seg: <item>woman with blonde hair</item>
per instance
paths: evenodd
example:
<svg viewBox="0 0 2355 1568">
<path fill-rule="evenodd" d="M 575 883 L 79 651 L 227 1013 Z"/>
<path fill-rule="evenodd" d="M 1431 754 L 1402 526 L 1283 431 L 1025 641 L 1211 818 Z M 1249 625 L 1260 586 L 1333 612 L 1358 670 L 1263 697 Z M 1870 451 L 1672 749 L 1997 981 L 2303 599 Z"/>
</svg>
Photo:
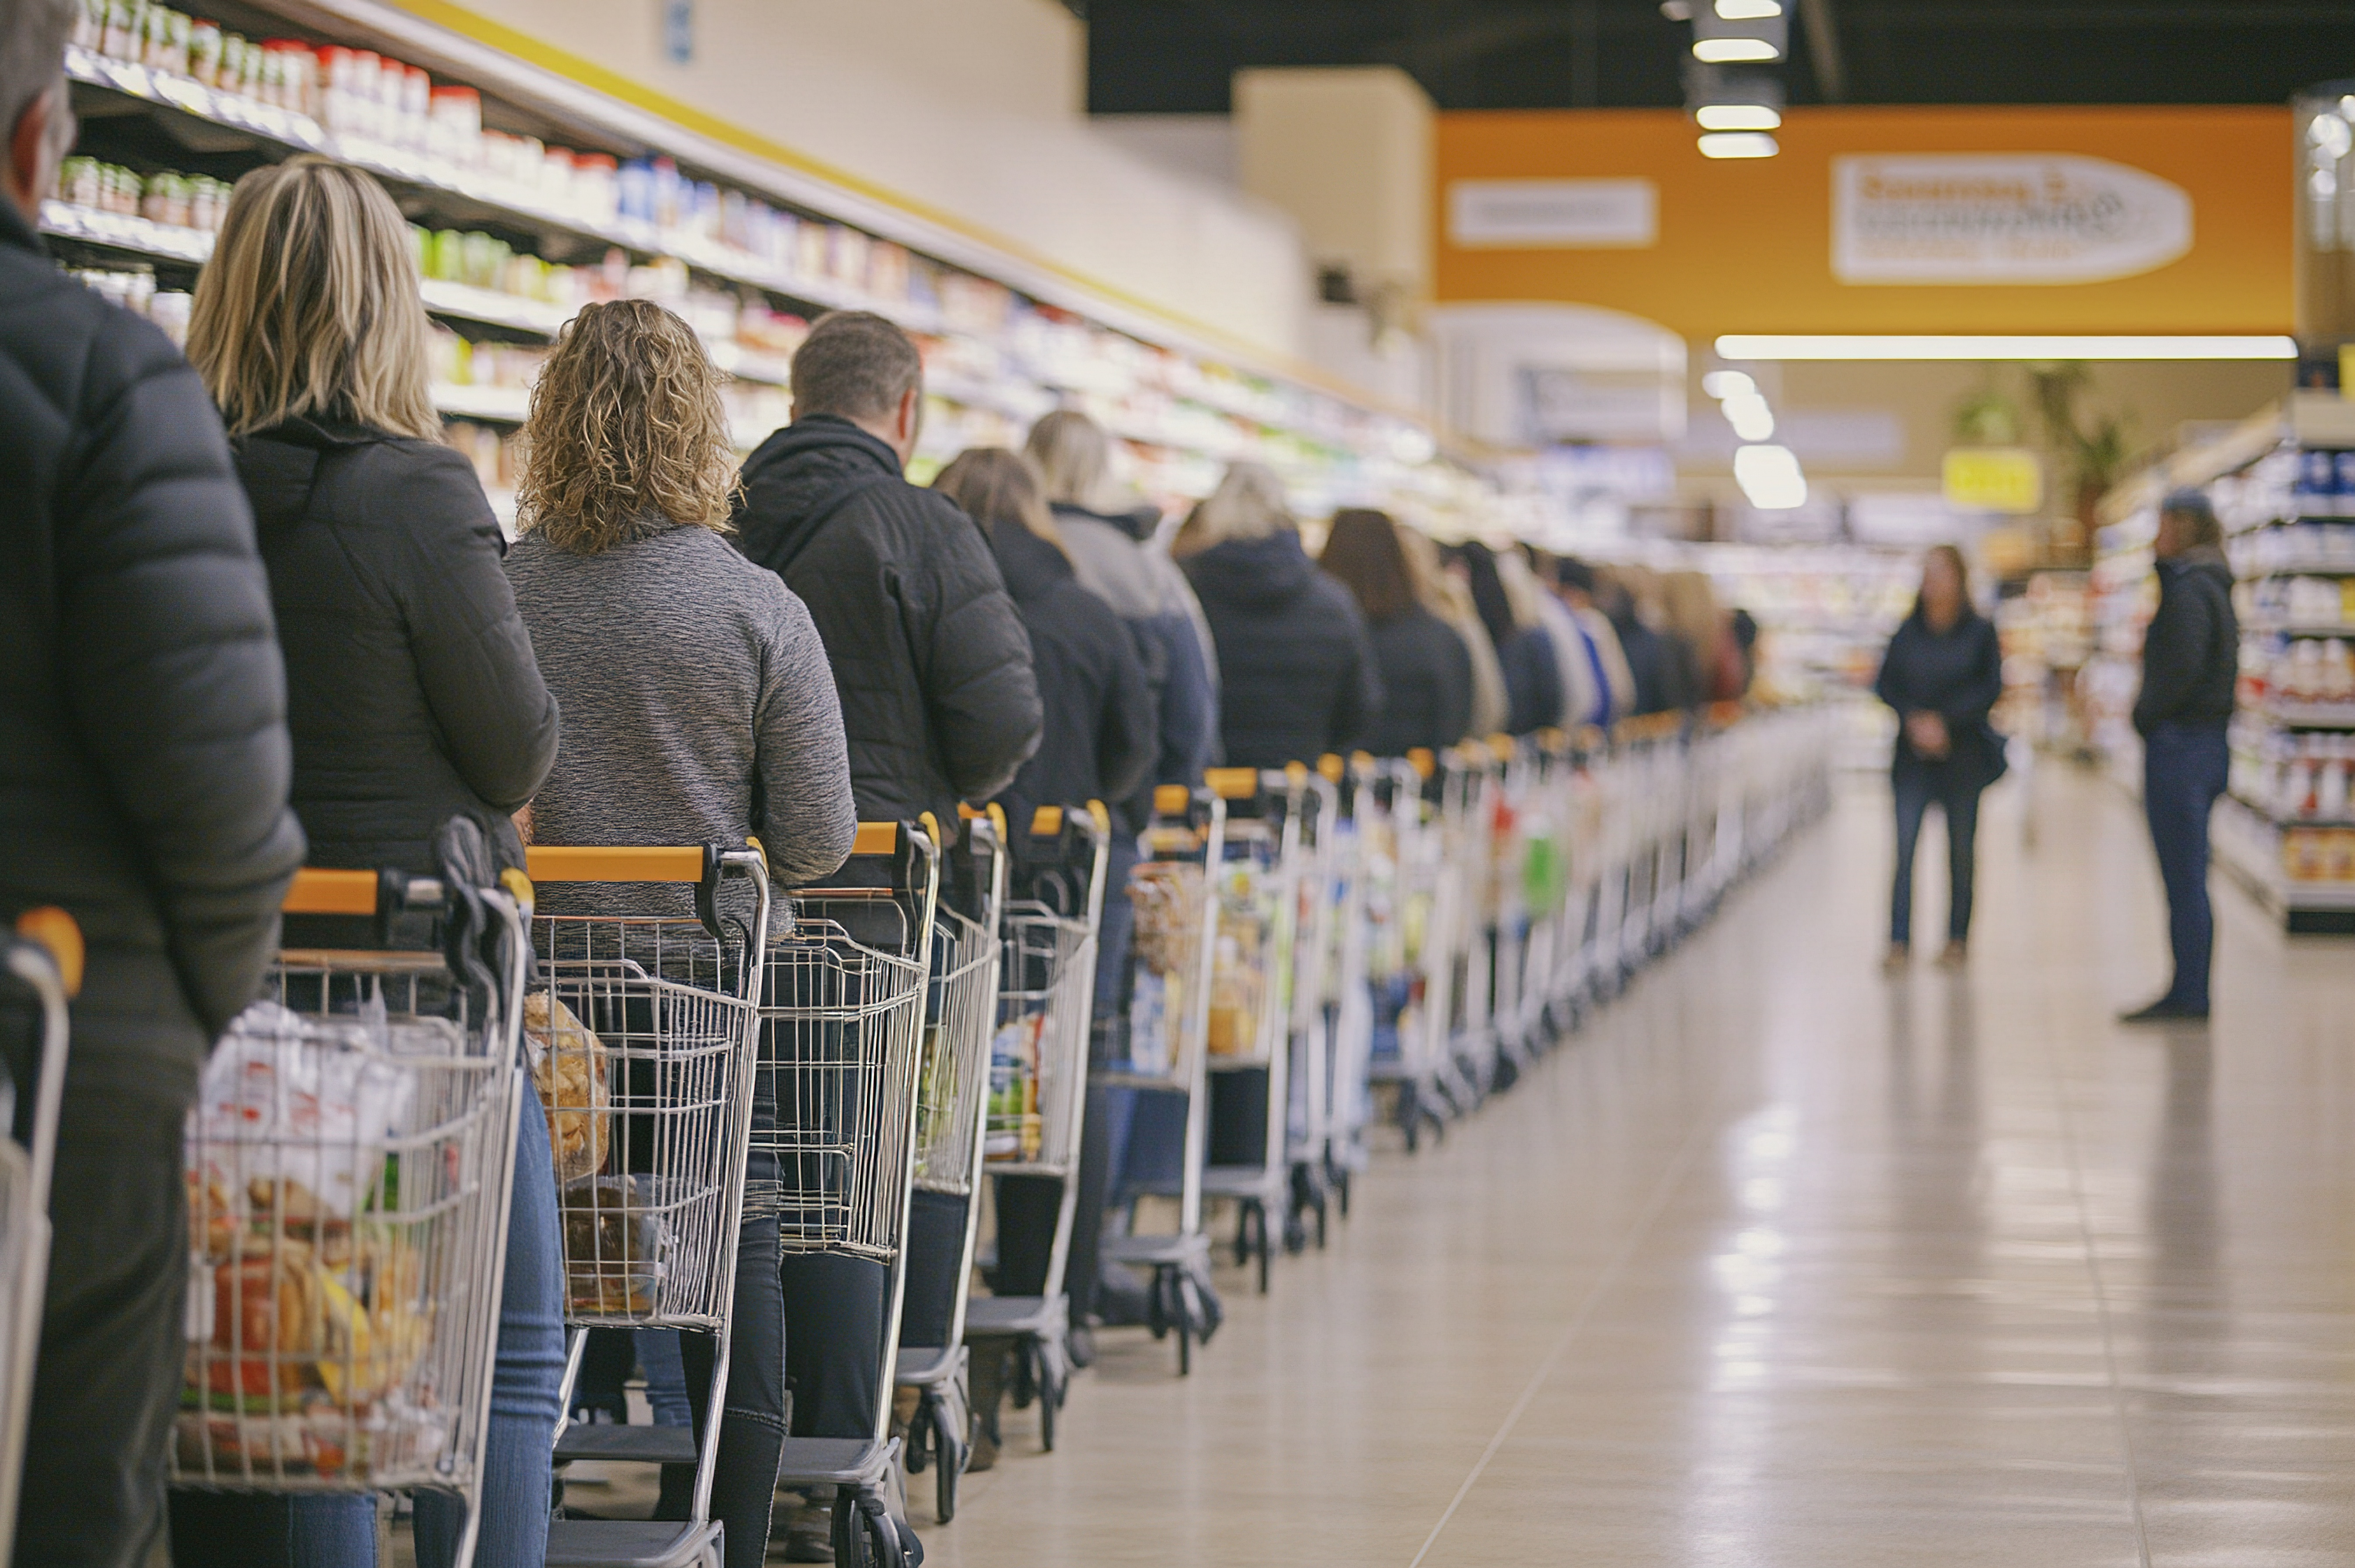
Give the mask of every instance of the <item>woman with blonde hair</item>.
<svg viewBox="0 0 2355 1568">
<path fill-rule="evenodd" d="M 287 681 L 294 805 L 314 866 L 439 871 L 433 840 L 453 817 L 473 822 L 498 860 L 520 865 L 521 847 L 508 815 L 529 799 L 556 756 L 558 716 L 501 568 L 502 536 L 469 463 L 443 445 L 429 393 L 428 333 L 408 230 L 388 194 L 368 175 L 308 155 L 252 172 L 239 181 L 193 303 L 187 352 L 223 414 L 269 575 Z M 538 1565 L 544 1556 L 552 1438 L 564 1355 L 553 1171 L 543 1119 L 525 1116 L 517 1164 L 476 1562 L 496 1568 Z M 339 1568 L 375 1561 L 374 1499 L 183 1493 L 171 1505 L 175 1560 L 185 1568 L 284 1559 Z M 453 1562 L 464 1520 L 453 1499 L 430 1491 L 418 1497 L 417 1557 L 428 1568 Z M 368 945 L 368 937 L 288 922 L 288 939 L 322 946 Z"/>
<path fill-rule="evenodd" d="M 532 390 L 518 501 L 521 535 L 506 567 L 549 684 L 566 706 L 566 743 L 532 807 L 536 839 L 608 846 L 762 841 L 775 883 L 796 886 L 837 870 L 851 849 L 857 821 L 837 685 L 808 609 L 777 575 L 745 560 L 728 539 L 735 467 L 717 372 L 687 324 L 648 301 L 589 304 L 565 329 Z M 747 1214 L 740 1229 L 728 1368 L 712 1500 L 730 1568 L 753 1568 L 764 1559 L 786 1416 L 787 1327 L 776 1216 Z M 687 1397 L 698 1429 L 711 1417 L 716 1350 L 709 1335 L 684 1335 Z M 666 1465 L 657 1518 L 684 1520 L 693 1493 L 691 1467 Z M 541 907 L 559 912 L 596 908 L 602 896 L 588 888 L 549 888 Z M 799 1317 L 834 1303 L 797 1303 L 794 1339 L 822 1343 L 826 1325 Z M 756 1126 L 774 1125 L 774 1090 L 764 1079 L 753 1109 Z M 774 1183 L 765 1155 L 755 1154 L 751 1184 Z M 636 902 L 645 913 L 691 913 L 682 889 L 675 910 Z"/>
<path fill-rule="evenodd" d="M 1211 626 L 1221 679 L 1221 724 L 1227 763 L 1239 766 L 1276 767 L 1359 747 L 1382 709 L 1383 694 L 1365 618 L 1348 590 L 1306 557 L 1277 475 L 1257 463 L 1236 463 L 1182 527 L 1173 548 Z"/>
</svg>

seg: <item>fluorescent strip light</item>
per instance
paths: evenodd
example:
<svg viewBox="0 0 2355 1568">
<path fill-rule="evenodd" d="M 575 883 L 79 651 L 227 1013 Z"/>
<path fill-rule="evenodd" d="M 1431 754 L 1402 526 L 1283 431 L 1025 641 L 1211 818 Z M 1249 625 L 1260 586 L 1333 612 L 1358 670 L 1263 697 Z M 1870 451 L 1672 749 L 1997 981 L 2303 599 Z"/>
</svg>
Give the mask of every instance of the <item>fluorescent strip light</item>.
<svg viewBox="0 0 2355 1568">
<path fill-rule="evenodd" d="M 1774 335 L 1723 335 L 1715 340 L 1716 354 L 1727 360 L 2292 360 L 2298 357 L 2295 339 L 2286 336 L 1954 336 Z"/>
<path fill-rule="evenodd" d="M 1796 457 L 1788 448 L 1777 445 L 1743 445 L 1734 453 L 1733 466 L 1736 481 L 1752 505 L 1761 510 L 1790 510 L 1804 505 L 1807 497 L 1807 485 Z"/>
<path fill-rule="evenodd" d="M 1722 19 L 1732 21 L 1772 18 L 1782 15 L 1784 8 L 1780 0 L 1715 0 L 1714 8 L 1716 15 Z"/>
<path fill-rule="evenodd" d="M 1705 373 L 1700 383 L 1703 392 L 1712 398 L 1721 400 L 1741 395 L 1756 395 L 1758 390 L 1753 378 L 1743 372 L 1727 369 L 1720 369 Z"/>
<path fill-rule="evenodd" d="M 1749 443 L 1765 442 L 1774 434 L 1774 421 L 1769 406 L 1764 397 L 1753 392 L 1731 394 L 1722 400 L 1721 410 L 1739 441 Z"/>
<path fill-rule="evenodd" d="M 1780 113 L 1772 107 L 1755 104 L 1711 104 L 1700 107 L 1695 112 L 1696 123 L 1705 132 L 1764 132 L 1778 129 L 1781 123 Z"/>
<path fill-rule="evenodd" d="M 1772 135 L 1758 132 L 1721 132 L 1704 133 L 1698 138 L 1699 151 L 1706 157 L 1713 159 L 1751 159 L 1773 157 L 1779 152 L 1779 144 Z"/>
<path fill-rule="evenodd" d="M 1741 37 L 1698 37 L 1692 45 L 1692 53 L 1700 62 L 1714 64 L 1772 62 L 1782 58 L 1780 49 L 1765 38 Z"/>
</svg>

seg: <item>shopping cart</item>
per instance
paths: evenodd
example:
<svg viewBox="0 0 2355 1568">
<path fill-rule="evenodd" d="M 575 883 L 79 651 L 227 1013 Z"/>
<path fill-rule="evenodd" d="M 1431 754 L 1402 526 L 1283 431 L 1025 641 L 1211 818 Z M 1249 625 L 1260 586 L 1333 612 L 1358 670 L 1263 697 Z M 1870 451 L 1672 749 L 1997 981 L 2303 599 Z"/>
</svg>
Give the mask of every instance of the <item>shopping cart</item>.
<svg viewBox="0 0 2355 1568">
<path fill-rule="evenodd" d="M 1375 1013 L 1372 970 L 1378 904 L 1386 911 L 1396 881 L 1394 855 L 1380 795 L 1380 773 L 1372 756 L 1360 752 L 1344 766 L 1319 768 L 1337 786 L 1335 859 L 1326 1091 L 1325 1181 L 1337 1200 L 1341 1216 L 1348 1216 L 1354 1176 L 1367 1164 L 1366 1132 L 1371 1118 L 1371 1073 Z"/>
<path fill-rule="evenodd" d="M 1240 1266 L 1256 1258 L 1258 1290 L 1269 1290 L 1273 1249 L 1269 1215 L 1282 1211 L 1290 1185 L 1285 1131 L 1305 784 L 1282 770 L 1212 769 L 1205 783 L 1227 805 L 1223 851 L 1213 878 L 1212 899 L 1217 911 L 1207 1036 L 1211 1114 L 1201 1195 L 1236 1204 L 1235 1260 Z"/>
<path fill-rule="evenodd" d="M 795 893 L 791 930 L 769 943 L 760 1066 L 776 1083 L 776 1126 L 754 1132 L 753 1149 L 774 1159 L 777 1179 L 750 1201 L 777 1214 L 787 1268 L 821 1257 L 845 1261 L 824 1288 L 879 1291 L 881 1329 L 871 1346 L 852 1346 L 844 1353 L 869 1356 L 876 1403 L 858 1435 L 792 1436 L 783 1442 L 778 1487 L 812 1495 L 833 1492 L 833 1546 L 838 1564 L 902 1563 L 896 1473 L 899 1447 L 890 1427 L 917 1147 L 918 1094 L 942 878 L 940 832 L 928 816 L 922 824 L 862 823 L 850 859 L 828 885 Z"/>
<path fill-rule="evenodd" d="M 1126 1065 L 1110 1064 L 1095 1077 L 1105 1087 L 1128 1087 L 1183 1096 L 1183 1131 L 1173 1179 L 1179 1211 L 1174 1232 L 1148 1233 L 1131 1232 L 1106 1241 L 1102 1254 L 1107 1261 L 1150 1269 L 1149 1323 L 1156 1338 L 1177 1331 L 1180 1375 L 1190 1371 L 1191 1345 L 1212 1329 L 1209 1243 L 1201 1229 L 1202 1170 L 1208 1138 L 1208 1037 L 1219 912 L 1209 879 L 1225 859 L 1226 802 L 1212 791 L 1173 784 L 1156 787 L 1144 843 L 1147 857 L 1133 869 L 1127 892 L 1136 910 Z"/>
<path fill-rule="evenodd" d="M 422 1488 L 458 1493 L 467 1508 L 456 1561 L 469 1562 L 475 1540 L 517 1121 L 523 1101 L 517 1065 L 526 963 L 522 881 L 481 890 L 392 871 L 304 869 L 284 901 L 288 913 L 372 918 L 378 935 L 370 950 L 283 950 L 270 973 L 264 998 L 236 1019 L 208 1062 L 185 1145 L 192 1264 L 185 1384 L 171 1458 L 172 1484 L 184 1488 L 278 1493 L 359 1493 Z M 441 950 L 392 950 L 391 923 L 417 913 L 436 917 Z"/>
<path fill-rule="evenodd" d="M 1444 753 L 1439 762 L 1442 902 L 1449 911 L 1439 926 L 1446 944 L 1441 956 L 1450 976 L 1449 996 L 1454 1005 L 1445 1020 L 1439 1086 L 1458 1115 L 1477 1108 L 1495 1085 L 1497 1059 L 1493 1019 L 1493 968 L 1487 905 L 1493 880 L 1494 752 L 1488 743 L 1468 741 Z"/>
<path fill-rule="evenodd" d="M 1370 1081 L 1393 1086 L 1396 1121 L 1412 1153 L 1424 1130 L 1443 1136 L 1448 1115 L 1461 1113 L 1448 1087 L 1454 1080 L 1446 1046 L 1455 997 L 1454 944 L 1460 881 L 1450 863 L 1441 820 L 1436 758 L 1425 750 L 1362 769 L 1375 807 L 1365 816 L 1378 836 L 1367 850 L 1369 882 L 1367 901 Z"/>
<path fill-rule="evenodd" d="M 80 989 L 84 954 L 80 931 L 66 911 L 48 906 L 18 916 L 14 934 L 0 940 L 5 962 L 0 997 L 12 1008 L 27 1000 L 37 1016 L 25 1038 L 29 1058 L 0 1054 L 0 1568 L 5 1568 L 14 1540 L 29 1405 L 42 1320 L 50 1238 L 48 1199 L 56 1150 L 69 1040 L 69 1001 Z"/>
<path fill-rule="evenodd" d="M 665 1328 L 713 1336 L 711 1386 L 700 1435 L 687 1426 L 559 1424 L 555 1459 L 694 1466 L 694 1488 L 686 1521 L 559 1519 L 549 1528 L 549 1565 L 645 1568 L 719 1564 L 723 1531 L 709 1511 L 721 1423 L 715 1417 L 730 1371 L 731 1310 L 753 1101 L 753 1041 L 771 904 L 764 860 L 756 847 L 531 848 L 527 864 L 539 888 L 581 887 L 558 902 L 595 907 L 596 913 L 538 912 L 532 923 L 538 969 L 523 1017 L 535 1084 L 549 1121 L 557 1175 L 570 1342 L 559 1408 L 570 1412 L 590 1328 Z"/>
<path fill-rule="evenodd" d="M 1287 809 L 1300 819 L 1300 850 L 1295 885 L 1295 934 L 1292 997 L 1285 1043 L 1289 1061 L 1286 1122 L 1289 1190 L 1283 1233 L 1286 1250 L 1297 1253 L 1307 1244 L 1307 1216 L 1315 1216 L 1315 1242 L 1321 1248 L 1327 1243 L 1333 1043 L 1338 1001 L 1340 895 L 1346 881 L 1344 825 L 1336 779 L 1343 771 L 1340 758 L 1327 755 L 1314 773 L 1296 763 L 1285 770 Z"/>
<path fill-rule="evenodd" d="M 972 1422 L 964 1330 L 980 1207 L 976 1191 L 988 1114 L 999 1104 L 1000 1039 L 996 1016 L 1001 957 L 1000 925 L 1008 873 L 1003 810 L 993 805 L 985 813 L 961 807 L 964 833 L 950 858 L 951 876 L 937 910 L 927 1027 L 918 1083 L 913 1184 L 895 1386 L 918 1392 L 918 1408 L 902 1449 L 909 1473 L 935 1470 L 935 1520 L 945 1524 L 954 1518 L 957 1483 L 969 1456 Z M 1005 1042 L 1008 1074 L 1014 1041 Z"/>
<path fill-rule="evenodd" d="M 1486 999 L 1484 1027 L 1493 1051 L 1491 1070 L 1495 1087 L 1509 1087 L 1530 1064 L 1535 1045 L 1523 1016 L 1523 982 L 1533 912 L 1527 897 L 1525 866 L 1529 851 L 1528 833 L 1535 807 L 1534 750 L 1508 735 L 1496 735 L 1487 742 L 1487 755 L 1478 758 L 1480 781 L 1486 803 L 1481 818 L 1487 840 L 1482 901 L 1484 929 L 1474 956 L 1476 993 Z"/>
<path fill-rule="evenodd" d="M 989 1112 L 986 1171 L 996 1179 L 1048 1179 L 1060 1184 L 1060 1199 L 1040 1295 L 988 1295 L 968 1303 L 964 1339 L 991 1353 L 1009 1348 L 1014 1357 L 1013 1400 L 1018 1408 L 1038 1400 L 1043 1445 L 1050 1451 L 1070 1378 L 1069 1300 L 1064 1286 L 1079 1189 L 1077 1175 L 1085 1104 L 1098 942 L 1113 825 L 1103 805 L 1092 802 L 1087 809 L 1043 807 L 1035 815 L 1018 864 L 1021 884 L 1003 916 L 1004 951 L 998 1001 L 1000 1039 L 1010 1029 L 1015 1070 Z"/>
</svg>

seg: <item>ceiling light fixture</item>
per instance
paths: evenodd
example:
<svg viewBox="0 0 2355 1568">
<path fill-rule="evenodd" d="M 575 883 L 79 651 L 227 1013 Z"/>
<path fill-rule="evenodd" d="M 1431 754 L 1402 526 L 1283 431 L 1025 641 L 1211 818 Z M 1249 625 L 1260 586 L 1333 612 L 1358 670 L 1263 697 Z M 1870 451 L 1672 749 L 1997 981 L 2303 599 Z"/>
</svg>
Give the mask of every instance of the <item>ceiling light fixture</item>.
<svg viewBox="0 0 2355 1568">
<path fill-rule="evenodd" d="M 1762 104 L 1732 103 L 1705 104 L 1695 111 L 1695 120 L 1704 132 L 1767 132 L 1780 128 L 1782 117 L 1776 109 Z"/>
<path fill-rule="evenodd" d="M 1780 0 L 1715 0 L 1714 8 L 1717 16 L 1726 20 L 1752 20 L 1782 16 L 1784 8 Z"/>
<path fill-rule="evenodd" d="M 1692 55 L 1701 62 L 1714 64 L 1771 62 L 1781 59 L 1781 51 L 1767 39 L 1747 37 L 1697 37 L 1692 46 Z"/>
<path fill-rule="evenodd" d="M 1699 150 L 1704 156 L 1713 159 L 1749 159 L 1773 157 L 1779 152 L 1779 144 L 1773 135 L 1753 132 L 1720 132 L 1701 134 L 1698 140 Z"/>
<path fill-rule="evenodd" d="M 1734 453 L 1733 465 L 1735 479 L 1752 506 L 1761 510 L 1791 510 L 1806 504 L 1808 487 L 1796 455 L 1786 446 L 1753 444 L 1739 447 Z"/>
<path fill-rule="evenodd" d="M 1733 360 L 2295 360 L 2298 355 L 2296 341 L 2287 336 L 1954 336 L 1774 335 L 1721 335 L 1713 344 L 1719 357 Z"/>
<path fill-rule="evenodd" d="M 1722 411 L 1738 439 L 1747 443 L 1764 442 L 1774 434 L 1774 420 L 1766 400 L 1755 392 L 1727 396 L 1722 401 Z"/>
<path fill-rule="evenodd" d="M 1741 395 L 1757 395 L 1757 388 L 1753 379 L 1747 374 L 1737 370 L 1721 369 L 1706 373 L 1701 379 L 1701 388 L 1705 394 L 1714 399 L 1721 400 Z"/>
</svg>

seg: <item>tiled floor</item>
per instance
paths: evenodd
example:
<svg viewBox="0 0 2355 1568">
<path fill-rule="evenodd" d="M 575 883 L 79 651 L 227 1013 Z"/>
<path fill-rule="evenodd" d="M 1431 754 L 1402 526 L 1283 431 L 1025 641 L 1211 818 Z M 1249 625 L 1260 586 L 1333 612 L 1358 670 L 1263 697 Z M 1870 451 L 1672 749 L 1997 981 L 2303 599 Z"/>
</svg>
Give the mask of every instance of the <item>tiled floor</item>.
<svg viewBox="0 0 2355 1568">
<path fill-rule="evenodd" d="M 1229 1322 L 1188 1381 L 1140 1330 L 1113 1334 L 1073 1392 L 1057 1454 L 1041 1456 L 1025 1414 L 998 1468 L 969 1478 L 956 1523 L 923 1531 L 934 1568 L 1192 1563 L 1794 1565 L 2310 1565 L 2355 1563 L 2355 941 L 2282 938 L 2220 881 L 2219 1019 L 2211 1033 L 2131 1033 L 2108 1020 L 2164 981 L 2158 882 L 2131 806 L 2104 784 L 2048 769 L 2036 779 L 2031 845 L 2020 778 L 1989 799 L 1971 968 L 1886 981 L 1874 967 L 1885 901 L 1885 795 L 1865 784 L 1694 940 L 1513 1092 L 1418 1156 L 1384 1152 L 1327 1253 L 1280 1262 L 1269 1298 L 1228 1276 Z M 1925 914 L 1944 882 L 1926 849 Z"/>
</svg>

